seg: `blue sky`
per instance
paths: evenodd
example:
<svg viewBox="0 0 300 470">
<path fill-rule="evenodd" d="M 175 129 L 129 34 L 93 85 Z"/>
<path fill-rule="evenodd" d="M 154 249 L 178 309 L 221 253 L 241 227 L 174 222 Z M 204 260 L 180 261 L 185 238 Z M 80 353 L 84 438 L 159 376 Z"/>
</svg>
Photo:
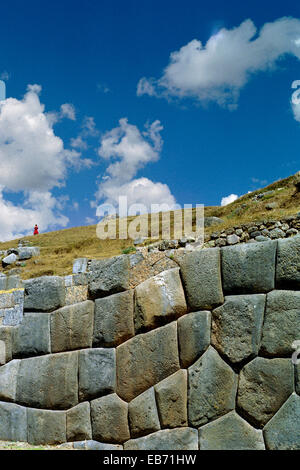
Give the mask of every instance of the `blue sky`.
<svg viewBox="0 0 300 470">
<path fill-rule="evenodd" d="M 294 1 L 276 2 L 262 1 L 223 1 L 205 2 L 200 0 L 143 2 L 135 0 L 86 1 L 64 0 L 48 2 L 13 0 L 1 5 L 0 53 L 0 78 L 6 81 L 7 99 L 0 107 L 0 239 L 8 239 L 28 232 L 36 222 L 43 231 L 97 222 L 96 206 L 104 201 L 113 202 L 121 191 L 129 195 L 130 202 L 168 202 L 219 205 L 223 198 L 232 194 L 240 195 L 299 171 L 300 139 L 300 108 L 291 106 L 292 82 L 300 79 L 300 6 Z M 219 43 L 208 48 L 206 44 L 215 35 Z M 267 23 L 272 25 L 263 36 L 259 30 Z M 194 40 L 201 41 L 203 49 L 198 49 L 190 43 Z M 144 189 L 137 190 L 135 183 L 145 184 Z M 170 61 L 170 54 L 177 51 L 177 56 Z M 253 50 L 252 43 L 258 39 L 257 48 Z M 235 36 L 227 34 L 237 27 Z M 276 22 L 283 17 L 290 17 L 284 22 Z M 40 122 L 45 116 L 49 125 Z"/>
</svg>

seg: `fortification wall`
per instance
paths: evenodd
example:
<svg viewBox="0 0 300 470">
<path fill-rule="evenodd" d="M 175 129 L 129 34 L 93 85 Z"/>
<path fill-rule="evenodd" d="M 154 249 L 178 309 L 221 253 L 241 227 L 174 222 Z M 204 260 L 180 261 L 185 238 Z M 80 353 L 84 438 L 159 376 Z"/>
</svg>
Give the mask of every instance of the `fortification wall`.
<svg viewBox="0 0 300 470">
<path fill-rule="evenodd" d="M 0 440 L 26 441 L 33 444 L 50 444 L 68 442 L 76 448 L 109 449 L 188 449 L 300 449 L 300 367 L 291 360 L 296 340 L 300 340 L 300 235 L 288 239 L 198 250 L 181 256 L 164 270 L 132 287 L 131 270 L 144 260 L 126 254 L 107 260 L 77 260 L 74 265 L 75 275 L 62 278 L 54 276 L 25 281 L 23 285 L 0 291 Z"/>
</svg>

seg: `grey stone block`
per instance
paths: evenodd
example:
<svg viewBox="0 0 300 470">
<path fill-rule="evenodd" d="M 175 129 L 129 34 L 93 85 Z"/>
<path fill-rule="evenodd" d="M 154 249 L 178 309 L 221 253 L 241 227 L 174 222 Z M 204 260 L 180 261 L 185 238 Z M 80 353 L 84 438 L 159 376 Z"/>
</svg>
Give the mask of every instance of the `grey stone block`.
<svg viewBox="0 0 300 470">
<path fill-rule="evenodd" d="M 185 290 L 187 297 L 188 304 L 191 310 L 202 310 L 214 308 L 223 303 L 224 298 L 222 288 L 220 262 L 220 248 L 210 248 L 208 249 L 204 249 L 190 253 L 184 256 L 180 263 L 181 273 Z"/>
<path fill-rule="evenodd" d="M 79 351 L 79 401 L 89 400 L 115 391 L 116 383 L 116 356 L 115 349 L 96 348 Z"/>
<path fill-rule="evenodd" d="M 5 344 L 5 362 L 9 362 L 12 358 L 12 349 L 13 335 L 14 327 L 10 326 L 0 326 L 0 341 L 3 341 Z"/>
<path fill-rule="evenodd" d="M 160 423 L 157 410 L 155 396 L 154 388 L 151 387 L 131 401 L 128 408 L 129 412 L 129 421 L 130 425 L 131 437 L 136 438 L 160 430 Z"/>
<path fill-rule="evenodd" d="M 186 426 L 188 425 L 187 412 L 187 370 L 180 370 L 168 377 L 154 387 L 155 389 L 156 399 L 162 428 L 174 428 Z"/>
<path fill-rule="evenodd" d="M 86 441 L 82 441 L 74 442 L 73 447 L 77 450 L 98 450 L 102 451 L 119 450 L 123 450 L 123 446 L 121 445 L 109 444 L 105 443 L 101 443 L 97 441 L 91 440 L 84 440 Z"/>
<path fill-rule="evenodd" d="M 111 394 L 104 397 L 91 401 L 91 415 L 93 439 L 104 442 L 121 444 L 129 439 L 130 435 L 128 423 L 128 404 L 117 396 L 116 394 Z"/>
<path fill-rule="evenodd" d="M 73 263 L 73 274 L 85 273 L 87 271 L 88 259 L 86 258 L 77 258 L 79 259 L 75 259 Z"/>
<path fill-rule="evenodd" d="M 89 265 L 88 279 L 89 281 L 89 291 L 91 298 L 97 298 L 102 297 L 124 291 L 129 288 L 130 262 L 129 257 L 125 255 L 121 255 L 110 259 L 92 260 Z"/>
<path fill-rule="evenodd" d="M 136 439 L 131 439 L 124 444 L 124 450 L 194 450 L 198 450 L 198 434 L 196 429 L 185 427 L 186 428 L 181 428 L 169 430 L 169 429 L 156 432 L 147 436 Z"/>
<path fill-rule="evenodd" d="M 92 345 L 94 314 L 94 303 L 91 301 L 86 301 L 64 307 L 52 313 L 51 314 L 51 348 L 52 352 L 56 352 L 91 347 Z"/>
<path fill-rule="evenodd" d="M 39 444 L 43 445 L 48 444 L 52 445 L 66 442 L 66 413 L 62 411 L 38 410 L 40 409 L 27 408 L 27 436 L 29 444 Z"/>
<path fill-rule="evenodd" d="M 221 255 L 222 263 L 223 287 L 225 294 L 251 294 L 264 293 L 274 289 L 275 281 L 275 262 L 277 241 L 271 241 L 263 243 L 256 242 L 251 244 L 242 244 L 232 247 L 223 247 Z"/>
<path fill-rule="evenodd" d="M 27 412 L 26 408 L 15 404 L 11 403 L 0 402 L 0 440 L 8 441 L 12 441 L 27 442 Z"/>
<path fill-rule="evenodd" d="M 0 400 L 16 401 L 16 397 L 17 383 L 19 368 L 20 364 L 20 360 L 13 360 L 8 363 L 0 368 Z"/>
<path fill-rule="evenodd" d="M 265 446 L 262 431 L 254 428 L 237 414 L 235 410 L 210 423 L 205 425 L 199 429 L 199 442 L 200 450 L 265 450 Z"/>
<path fill-rule="evenodd" d="M 52 311 L 64 305 L 65 303 L 65 292 L 64 279 L 57 276 L 44 276 L 41 277 L 24 281 L 25 293 L 24 309 L 27 311 Z"/>
<path fill-rule="evenodd" d="M 252 295 L 241 295 L 225 297 L 225 303 L 213 311 L 212 318 L 212 345 L 223 355 L 233 363 L 237 363 L 257 355 L 260 347 L 262 328 L 264 318 L 265 298 L 264 294 Z"/>
<path fill-rule="evenodd" d="M 227 413 L 235 408 L 235 402 L 237 387 L 237 376 L 229 366 L 221 358 L 214 348 L 209 347 L 207 351 L 201 356 L 199 360 L 188 369 L 189 378 L 188 401 L 188 414 L 190 424 L 196 427 L 211 421 Z"/>
<path fill-rule="evenodd" d="M 185 368 L 190 366 L 194 362 L 203 354 L 210 344 L 211 328 L 211 313 L 207 310 L 202 312 L 195 312 L 185 315 L 178 320 L 178 335 L 181 366 Z"/>
<path fill-rule="evenodd" d="M 51 352 L 50 343 L 50 316 L 46 313 L 25 313 L 22 323 L 13 329 L 13 353 L 14 357 L 23 357 L 37 355 L 47 354 Z"/>
<path fill-rule="evenodd" d="M 4 341 L 2 340 L 0 340 L 0 366 L 4 365 L 6 362 L 6 345 Z"/>
<path fill-rule="evenodd" d="M 84 402 L 70 409 L 66 412 L 67 434 L 67 441 L 73 441 L 88 440 L 92 439 L 92 432 L 90 414 L 90 402 Z"/>
<path fill-rule="evenodd" d="M 13 289 L 23 288 L 23 282 L 19 275 L 11 275 L 7 277 L 6 289 L 8 290 Z"/>
<path fill-rule="evenodd" d="M 295 290 L 300 288 L 300 234 L 291 238 L 280 240 L 278 242 L 277 264 L 276 271 L 276 287 L 286 289 L 295 289 Z"/>
<path fill-rule="evenodd" d="M 119 293 L 103 298 L 95 300 L 95 314 L 93 340 L 93 346 L 115 346 L 120 344 L 130 338 L 134 336 L 133 307 L 133 290 Z"/>
</svg>

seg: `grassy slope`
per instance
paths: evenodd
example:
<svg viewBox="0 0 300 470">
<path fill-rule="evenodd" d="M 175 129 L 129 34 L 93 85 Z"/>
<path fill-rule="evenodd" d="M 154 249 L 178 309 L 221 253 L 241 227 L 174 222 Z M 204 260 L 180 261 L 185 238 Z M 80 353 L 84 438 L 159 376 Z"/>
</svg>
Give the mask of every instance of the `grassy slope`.
<svg viewBox="0 0 300 470">
<path fill-rule="evenodd" d="M 123 249 L 132 246 L 132 240 L 99 240 L 96 235 L 96 225 L 68 229 L 42 234 L 36 236 L 26 237 L 33 245 L 41 247 L 41 254 L 39 258 L 26 261 L 26 266 L 22 268 L 22 278 L 27 278 L 53 274 L 62 275 L 71 273 L 73 259 L 78 257 L 99 258 L 110 257 L 121 253 Z M 295 194 L 294 177 L 292 176 L 272 184 L 267 187 L 243 196 L 233 203 L 224 207 L 205 207 L 205 216 L 215 216 L 220 217 L 224 220 L 224 224 L 208 228 L 206 233 L 262 219 L 279 219 L 289 215 L 295 215 L 300 209 L 300 193 Z M 257 193 L 274 190 L 274 194 L 263 198 L 257 202 L 252 200 Z M 18 246 L 19 239 L 0 244 L 0 250 Z M 271 202 L 277 202 L 277 208 L 271 211 L 266 210 L 266 205 Z M 39 264 L 34 264 L 36 259 Z"/>
</svg>

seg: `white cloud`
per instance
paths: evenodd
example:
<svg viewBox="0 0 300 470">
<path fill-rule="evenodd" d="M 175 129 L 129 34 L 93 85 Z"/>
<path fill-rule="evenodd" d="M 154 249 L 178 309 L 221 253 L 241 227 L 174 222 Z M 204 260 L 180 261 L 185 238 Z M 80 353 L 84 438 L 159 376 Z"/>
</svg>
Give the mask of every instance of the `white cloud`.
<svg viewBox="0 0 300 470">
<path fill-rule="evenodd" d="M 222 198 L 221 202 L 221 206 L 225 206 L 233 202 L 239 198 L 239 196 L 235 194 L 229 194 L 231 195 Z"/>
<path fill-rule="evenodd" d="M 194 39 L 177 51 L 171 53 L 169 63 L 165 69 L 161 78 L 157 80 L 142 78 L 139 83 L 137 89 L 137 95 L 144 94 L 166 96 L 173 96 L 181 98 L 191 97 L 203 102 L 208 101 L 216 101 L 219 105 L 235 108 L 241 90 L 251 77 L 259 72 L 273 69 L 285 55 L 292 55 L 300 59 L 300 20 L 292 18 L 282 18 L 270 23 L 266 23 L 258 33 L 256 27 L 250 19 L 246 20 L 239 26 L 230 30 L 223 27 L 217 34 L 212 35 L 204 46 L 199 40 Z"/>
</svg>

